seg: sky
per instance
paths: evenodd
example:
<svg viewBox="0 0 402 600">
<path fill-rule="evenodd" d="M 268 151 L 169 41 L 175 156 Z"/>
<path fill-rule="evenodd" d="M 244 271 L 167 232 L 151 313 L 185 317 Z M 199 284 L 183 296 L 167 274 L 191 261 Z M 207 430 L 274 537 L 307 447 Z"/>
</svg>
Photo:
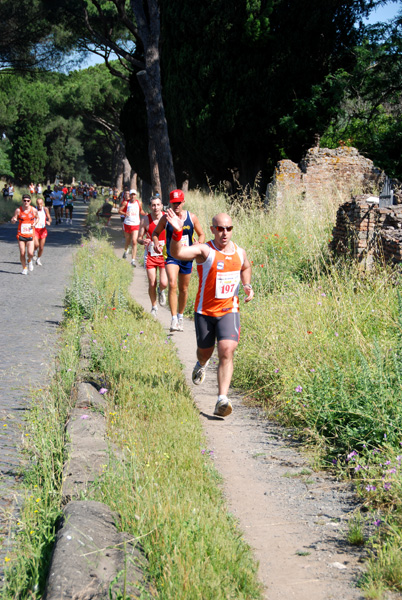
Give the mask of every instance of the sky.
<svg viewBox="0 0 402 600">
<path fill-rule="evenodd" d="M 377 22 L 384 22 L 389 20 L 396 16 L 399 11 L 402 10 L 402 1 L 400 0 L 394 2 L 388 2 L 383 6 L 379 7 L 371 13 L 370 17 L 366 21 L 369 25 Z"/>
<path fill-rule="evenodd" d="M 395 1 L 390 1 L 373 11 L 370 16 L 366 21 L 369 25 L 377 22 L 384 22 L 389 20 L 396 16 L 398 12 L 402 11 L 402 0 Z M 101 58 L 94 54 L 90 54 L 85 62 L 79 67 L 82 69 L 104 62 Z"/>
</svg>

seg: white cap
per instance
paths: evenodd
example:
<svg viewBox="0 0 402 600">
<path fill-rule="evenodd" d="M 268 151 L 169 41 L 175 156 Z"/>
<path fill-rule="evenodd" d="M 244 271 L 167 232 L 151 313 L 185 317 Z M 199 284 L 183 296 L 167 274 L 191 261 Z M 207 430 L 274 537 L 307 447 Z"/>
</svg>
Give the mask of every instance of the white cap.
<svg viewBox="0 0 402 600">
<path fill-rule="evenodd" d="M 137 194 L 137 191 L 135 189 L 131 189 L 129 193 L 131 194 L 129 195 L 133 194 Z"/>
</svg>

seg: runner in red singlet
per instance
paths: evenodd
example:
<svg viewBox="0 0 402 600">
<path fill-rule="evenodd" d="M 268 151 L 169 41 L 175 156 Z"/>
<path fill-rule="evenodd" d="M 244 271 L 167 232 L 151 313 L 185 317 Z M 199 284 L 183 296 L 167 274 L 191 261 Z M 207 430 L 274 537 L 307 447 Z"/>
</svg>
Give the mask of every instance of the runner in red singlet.
<svg viewBox="0 0 402 600">
<path fill-rule="evenodd" d="M 136 268 L 136 263 L 137 243 L 140 224 L 140 215 L 146 216 L 146 214 L 143 210 L 141 201 L 136 196 L 137 193 L 135 189 L 130 189 L 130 197 L 128 201 L 124 200 L 119 210 L 119 214 L 125 214 L 124 224 L 125 242 L 125 247 L 123 255 L 124 260 L 126 257 L 129 246 L 131 245 L 132 249 L 132 254 L 131 265 Z"/>
<path fill-rule="evenodd" d="M 195 322 L 197 341 L 197 362 L 193 370 L 192 378 L 195 385 L 204 382 L 206 368 L 217 340 L 219 362 L 218 371 L 218 400 L 213 414 L 222 417 L 228 416 L 232 411 L 232 405 L 227 396 L 233 372 L 233 355 L 239 341 L 240 331 L 238 288 L 241 280 L 246 295 L 245 302 L 250 301 L 254 296 L 251 284 L 251 266 L 244 250 L 231 241 L 233 227 L 231 217 L 227 214 L 221 213 L 213 217 L 211 231 L 215 237 L 209 243 L 183 247 L 181 240 L 183 234 L 182 223 L 173 210 L 169 209 L 167 213 L 167 219 L 174 231 L 171 242 L 170 250 L 172 255 L 179 260 L 196 260 L 199 279 L 199 286 L 195 306 Z"/>
<path fill-rule="evenodd" d="M 47 230 L 46 225 L 50 225 L 52 220 L 50 214 L 48 207 L 44 207 L 44 203 L 43 198 L 39 197 L 36 202 L 37 206 L 37 211 L 38 215 L 37 222 L 35 226 L 34 240 L 35 250 L 33 259 L 37 265 L 42 266 L 41 257 L 43 253 L 46 238 L 48 234 Z"/>
<path fill-rule="evenodd" d="M 158 309 L 157 304 L 157 294 L 161 306 L 166 305 L 166 301 L 165 290 L 168 282 L 165 267 L 165 261 L 162 251 L 156 252 L 153 244 L 152 237 L 155 228 L 158 224 L 160 219 L 164 214 L 161 199 L 154 196 L 151 200 L 151 213 L 142 218 L 139 232 L 138 243 L 145 246 L 144 261 L 148 279 L 148 290 L 152 305 L 151 314 L 155 317 Z M 159 238 L 159 246 L 163 246 L 166 241 L 165 231 L 163 231 Z M 159 268 L 159 286 L 157 289 L 157 272 Z"/>
<path fill-rule="evenodd" d="M 37 209 L 31 206 L 31 199 L 29 194 L 24 194 L 22 198 L 23 204 L 20 208 L 17 208 L 11 220 L 12 224 L 18 222 L 18 228 L 17 237 L 20 253 L 20 259 L 23 269 L 22 274 L 27 275 L 29 271 L 33 270 L 34 237 L 34 228 L 38 218 Z"/>
</svg>

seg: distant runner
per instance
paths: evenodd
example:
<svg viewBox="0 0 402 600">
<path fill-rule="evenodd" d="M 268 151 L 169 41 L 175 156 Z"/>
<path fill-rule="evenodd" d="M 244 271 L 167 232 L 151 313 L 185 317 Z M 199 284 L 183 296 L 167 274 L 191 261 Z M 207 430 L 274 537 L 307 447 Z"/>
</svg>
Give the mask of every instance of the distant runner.
<svg viewBox="0 0 402 600">
<path fill-rule="evenodd" d="M 31 199 L 29 194 L 24 194 L 22 198 L 23 205 L 21 207 L 17 208 L 11 220 L 12 224 L 18 222 L 18 228 L 17 237 L 20 253 L 20 260 L 23 268 L 22 273 L 23 275 L 27 275 L 28 271 L 33 271 L 34 235 L 34 228 L 38 218 L 38 214 L 37 209 L 31 206 Z M 27 262 L 26 259 L 26 253 L 27 255 Z"/>
<path fill-rule="evenodd" d="M 36 202 L 37 206 L 37 221 L 35 226 L 34 239 L 34 244 L 35 250 L 33 259 L 37 265 L 42 266 L 41 257 L 43 253 L 45 243 L 48 233 L 45 225 L 51 225 L 52 220 L 50 214 L 49 209 L 44 206 L 43 198 L 38 198 Z"/>
<path fill-rule="evenodd" d="M 170 251 L 177 259 L 187 261 L 196 260 L 199 279 L 199 286 L 195 304 L 195 324 L 197 340 L 197 361 L 192 374 L 193 383 L 197 385 L 204 381 L 207 366 L 217 339 L 219 360 L 218 371 L 218 399 L 213 414 L 222 417 L 228 416 L 232 411 L 232 405 L 227 396 L 233 372 L 233 355 L 239 341 L 240 331 L 239 302 L 238 293 L 240 280 L 247 296 L 245 302 L 250 301 L 254 295 L 251 283 L 251 265 L 244 250 L 231 241 L 233 227 L 231 217 L 227 214 L 221 213 L 213 217 L 211 231 L 215 238 L 206 244 L 198 244 L 188 247 L 182 245 L 183 231 L 182 222 L 174 211 L 169 209 L 167 213 L 167 219 L 173 230 Z"/>
<path fill-rule="evenodd" d="M 152 234 L 159 221 L 163 215 L 163 207 L 160 198 L 151 198 L 151 214 L 144 216 L 141 222 L 139 233 L 138 243 L 145 246 L 145 266 L 149 285 L 148 289 L 149 295 L 152 304 L 151 313 L 155 317 L 158 309 L 157 302 L 157 293 L 160 306 L 166 306 L 166 300 L 165 289 L 168 283 L 165 268 L 165 260 L 162 252 L 156 252 L 152 240 Z M 166 239 L 164 230 L 159 238 L 159 247 L 165 244 Z M 159 286 L 157 289 L 157 272 L 159 268 Z"/>
<path fill-rule="evenodd" d="M 168 293 L 170 309 L 172 317 L 170 331 L 183 331 L 183 315 L 188 297 L 188 290 L 192 269 L 192 259 L 179 260 L 171 255 L 170 249 L 170 245 L 173 232 L 173 228 L 164 215 L 155 229 L 153 235 L 153 240 L 156 252 L 160 251 L 158 240 L 159 235 L 166 229 L 166 251 L 167 257 L 165 263 L 169 287 Z M 197 217 L 188 211 L 183 210 L 184 201 L 184 194 L 182 190 L 173 190 L 170 194 L 170 205 L 178 218 L 181 221 L 183 230 L 182 245 L 187 246 L 204 242 L 205 236 Z M 194 238 L 194 231 L 198 237 L 198 243 Z M 177 286 L 180 290 L 177 299 Z"/>
<path fill-rule="evenodd" d="M 64 196 L 61 188 L 55 185 L 50 197 L 51 198 L 55 216 L 56 221 L 56 225 L 61 224 L 62 222 L 62 218 L 64 203 Z"/>
<path fill-rule="evenodd" d="M 143 210 L 141 201 L 136 197 L 137 193 L 136 189 L 131 189 L 129 200 L 124 200 L 119 210 L 119 214 L 125 215 L 124 223 L 125 243 L 125 248 L 123 254 L 123 260 L 127 257 L 128 248 L 131 246 L 132 250 L 131 266 L 136 267 L 137 242 L 140 224 L 140 215 L 147 215 Z"/>
<path fill-rule="evenodd" d="M 67 191 L 65 195 L 65 211 L 66 223 L 72 225 L 72 221 L 74 196 L 72 192 L 71 187 L 67 187 Z"/>
</svg>

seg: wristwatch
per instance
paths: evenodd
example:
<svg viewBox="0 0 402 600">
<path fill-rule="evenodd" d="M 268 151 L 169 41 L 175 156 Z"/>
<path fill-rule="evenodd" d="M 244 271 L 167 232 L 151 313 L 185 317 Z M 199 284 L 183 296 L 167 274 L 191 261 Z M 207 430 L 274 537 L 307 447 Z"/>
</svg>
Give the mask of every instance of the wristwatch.
<svg viewBox="0 0 402 600">
<path fill-rule="evenodd" d="M 247 288 L 246 287 L 250 289 L 253 289 L 251 284 L 249 283 L 245 284 L 243 284 L 243 288 Z"/>
</svg>

